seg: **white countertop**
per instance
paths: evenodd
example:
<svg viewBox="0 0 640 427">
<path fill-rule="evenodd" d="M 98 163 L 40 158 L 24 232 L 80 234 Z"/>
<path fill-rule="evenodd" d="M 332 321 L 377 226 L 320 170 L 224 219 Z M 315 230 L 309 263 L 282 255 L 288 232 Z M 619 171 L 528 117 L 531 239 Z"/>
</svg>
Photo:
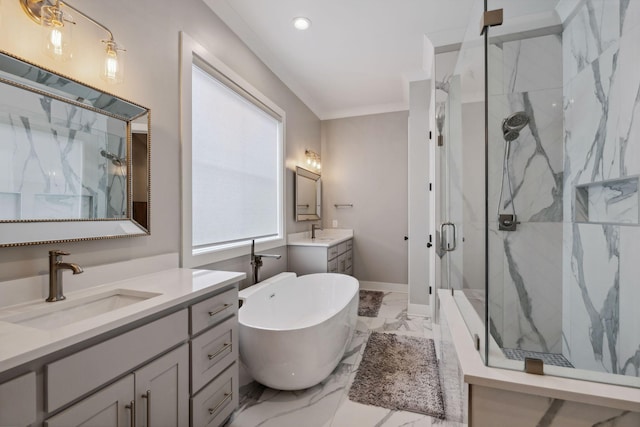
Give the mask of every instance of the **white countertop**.
<svg viewBox="0 0 640 427">
<path fill-rule="evenodd" d="M 287 244 L 294 246 L 305 246 L 330 247 L 353 238 L 353 229 L 324 229 L 316 231 L 316 238 L 311 240 L 311 231 L 289 234 L 287 237 Z"/>
<path fill-rule="evenodd" d="M 475 350 L 473 339 L 451 293 L 446 290 L 439 290 L 438 295 L 441 302 L 441 308 L 445 311 L 449 327 L 459 361 L 466 383 L 528 394 L 535 395 L 633 411 L 640 412 L 640 389 L 597 382 L 567 378 L 551 375 L 536 375 L 514 370 L 490 367 L 484 364 L 479 353 Z M 545 372 L 550 367 L 545 366 Z"/>
<path fill-rule="evenodd" d="M 67 300 L 50 303 L 40 300 L 4 307 L 0 311 L 0 372 L 10 369 L 37 359 L 51 353 L 157 313 L 161 312 L 179 304 L 192 300 L 245 278 L 246 273 L 173 268 L 85 289 L 66 293 Z M 44 330 L 8 322 L 2 320 L 28 311 L 53 307 L 64 307 L 80 299 L 119 289 L 156 293 L 160 295 L 117 309 L 51 330 Z"/>
</svg>

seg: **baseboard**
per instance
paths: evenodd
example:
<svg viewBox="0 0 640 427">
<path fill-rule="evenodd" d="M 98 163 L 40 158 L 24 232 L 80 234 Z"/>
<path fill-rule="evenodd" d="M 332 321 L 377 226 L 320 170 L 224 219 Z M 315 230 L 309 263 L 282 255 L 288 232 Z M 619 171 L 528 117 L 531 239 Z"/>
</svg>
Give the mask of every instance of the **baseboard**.
<svg viewBox="0 0 640 427">
<path fill-rule="evenodd" d="M 430 306 L 425 304 L 415 304 L 409 303 L 408 306 L 407 314 L 409 315 L 421 317 L 429 317 L 430 315 Z"/>
<path fill-rule="evenodd" d="M 408 293 L 408 285 L 399 283 L 378 282 L 368 281 L 359 281 L 359 288 L 365 290 L 370 290 L 391 292 Z"/>
</svg>

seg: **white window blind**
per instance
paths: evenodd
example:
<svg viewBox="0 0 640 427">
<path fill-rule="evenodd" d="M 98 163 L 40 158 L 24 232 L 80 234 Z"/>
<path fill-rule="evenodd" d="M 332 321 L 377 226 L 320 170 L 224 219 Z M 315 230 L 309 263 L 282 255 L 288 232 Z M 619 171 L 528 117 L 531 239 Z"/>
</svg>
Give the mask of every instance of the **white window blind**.
<svg viewBox="0 0 640 427">
<path fill-rule="evenodd" d="M 282 119 L 246 94 L 242 95 L 229 87 L 195 64 L 192 68 L 192 245 L 194 253 L 232 246 L 236 243 L 249 240 L 281 236 L 281 211 L 282 125 Z"/>
</svg>

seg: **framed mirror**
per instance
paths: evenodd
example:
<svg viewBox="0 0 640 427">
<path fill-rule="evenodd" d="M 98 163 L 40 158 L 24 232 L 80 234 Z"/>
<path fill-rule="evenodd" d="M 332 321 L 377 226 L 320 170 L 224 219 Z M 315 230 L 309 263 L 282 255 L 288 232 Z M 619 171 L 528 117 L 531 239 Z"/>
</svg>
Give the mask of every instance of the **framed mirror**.
<svg viewBox="0 0 640 427">
<path fill-rule="evenodd" d="M 150 111 L 146 108 L 104 92 L 20 59 L 0 50 L 0 247 L 148 235 L 150 211 Z"/>
<path fill-rule="evenodd" d="M 321 219 L 321 175 L 315 173 L 300 167 L 296 167 L 295 186 L 295 215 L 296 221 L 312 221 Z"/>
</svg>

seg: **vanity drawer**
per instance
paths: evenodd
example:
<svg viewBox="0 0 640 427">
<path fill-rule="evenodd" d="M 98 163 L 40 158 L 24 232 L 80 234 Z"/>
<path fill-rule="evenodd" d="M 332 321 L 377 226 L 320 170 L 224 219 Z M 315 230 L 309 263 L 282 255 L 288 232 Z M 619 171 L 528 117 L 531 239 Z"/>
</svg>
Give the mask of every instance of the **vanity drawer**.
<svg viewBox="0 0 640 427">
<path fill-rule="evenodd" d="M 339 251 L 338 250 L 338 245 L 336 245 L 328 248 L 327 257 L 328 260 L 330 260 L 334 258 L 338 255 Z"/>
<path fill-rule="evenodd" d="M 128 371 L 157 356 L 179 343 L 188 340 L 187 327 L 187 310 L 185 309 L 127 332 L 81 351 L 46 365 L 46 386 L 45 390 L 46 411 L 50 412 L 75 399 L 95 389 Z"/>
<path fill-rule="evenodd" d="M 213 296 L 190 307 L 190 334 L 194 335 L 207 328 L 219 322 L 230 315 L 235 314 L 238 300 L 238 290 L 234 287 L 226 291 Z"/>
<path fill-rule="evenodd" d="M 30 372 L 21 376 L 0 384 L 0 426 L 26 426 L 36 422 L 36 376 L 35 372 Z"/>
<path fill-rule="evenodd" d="M 345 241 L 347 250 L 352 250 L 353 245 L 353 241 L 352 239 Z"/>
<path fill-rule="evenodd" d="M 347 248 L 347 242 L 343 242 L 338 245 L 338 253 L 341 254 L 345 253 L 348 249 Z"/>
<path fill-rule="evenodd" d="M 209 426 L 219 426 L 234 410 L 238 404 L 238 387 L 237 383 L 238 379 L 238 367 L 235 362 L 217 378 L 209 384 L 202 390 L 190 399 L 191 407 L 191 425 L 200 427 Z"/>
<path fill-rule="evenodd" d="M 345 272 L 347 269 L 347 254 L 343 254 L 338 257 L 338 272 L 341 273 L 345 273 Z"/>
<path fill-rule="evenodd" d="M 337 273 L 338 271 L 338 260 L 339 259 L 335 258 L 328 262 L 327 267 L 327 271 L 330 273 Z"/>
<path fill-rule="evenodd" d="M 346 268 L 348 269 L 352 267 L 353 263 L 353 256 L 352 251 L 349 251 L 345 253 L 346 259 Z"/>
<path fill-rule="evenodd" d="M 214 378 L 229 365 L 238 358 L 237 318 L 233 316 L 217 326 L 214 327 L 191 341 L 191 393 L 193 394 Z"/>
</svg>

